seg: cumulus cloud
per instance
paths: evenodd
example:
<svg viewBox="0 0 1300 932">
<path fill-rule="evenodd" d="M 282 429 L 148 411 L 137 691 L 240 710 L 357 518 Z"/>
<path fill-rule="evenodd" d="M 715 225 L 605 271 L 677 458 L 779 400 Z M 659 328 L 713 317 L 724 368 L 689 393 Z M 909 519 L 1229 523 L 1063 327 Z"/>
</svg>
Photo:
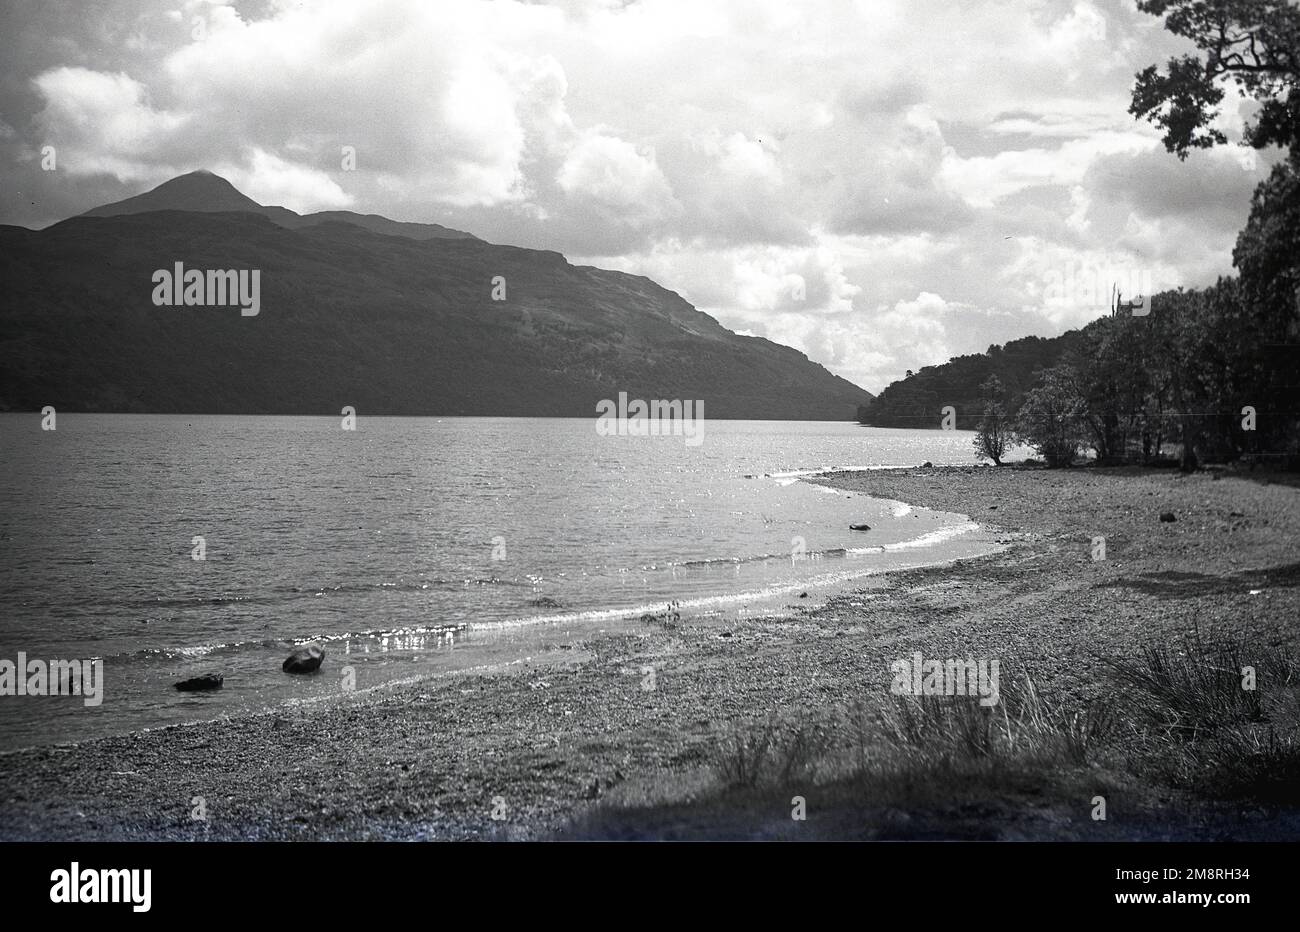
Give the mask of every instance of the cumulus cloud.
<svg viewBox="0 0 1300 932">
<path fill-rule="evenodd" d="M 577 202 L 587 204 L 605 215 L 608 222 L 639 226 L 659 223 L 680 210 L 668 182 L 656 163 L 653 151 L 638 151 L 630 142 L 597 132 L 584 135 L 570 150 L 557 175 L 557 183 L 562 191 Z"/>
<path fill-rule="evenodd" d="M 110 174 L 124 181 L 146 179 L 158 171 L 157 156 L 173 136 L 183 131 L 190 118 L 186 114 L 156 110 L 151 104 L 144 86 L 126 74 L 97 72 L 81 67 L 58 67 L 42 73 L 33 81 L 47 103 L 33 121 L 45 140 L 57 140 L 63 151 L 63 165 L 68 172 L 81 175 Z"/>
</svg>

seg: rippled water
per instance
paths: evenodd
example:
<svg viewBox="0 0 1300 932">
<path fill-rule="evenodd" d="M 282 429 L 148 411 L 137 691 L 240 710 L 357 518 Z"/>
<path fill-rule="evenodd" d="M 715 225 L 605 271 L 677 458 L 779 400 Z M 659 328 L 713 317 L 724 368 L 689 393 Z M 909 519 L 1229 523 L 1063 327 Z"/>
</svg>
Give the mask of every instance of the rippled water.
<svg viewBox="0 0 1300 932">
<path fill-rule="evenodd" d="M 103 658 L 106 699 L 97 709 L 67 697 L 0 697 L 0 747 L 12 747 L 182 721 L 339 691 L 343 666 L 353 667 L 358 688 L 402 676 L 514 659 L 596 628 L 629 623 L 676 600 L 687 610 L 735 613 L 769 607 L 810 585 L 831 583 L 904 562 L 926 562 L 930 546 L 970 530 L 961 519 L 796 481 L 798 476 L 822 469 L 973 462 L 969 433 L 873 429 L 840 423 L 711 421 L 699 447 L 676 437 L 599 437 L 592 419 L 360 418 L 355 432 L 340 430 L 340 418 L 59 414 L 57 431 L 41 431 L 39 415 L 0 414 L 0 658 Z M 279 668 L 288 646 L 311 638 L 324 642 L 328 662 L 316 677 L 288 677 Z M 213 695 L 177 694 L 170 683 L 210 669 L 226 673 L 225 689 Z M 204 538 L 206 560 L 192 559 L 196 536 Z M 870 524 L 871 532 L 849 531 L 850 523 Z"/>
</svg>

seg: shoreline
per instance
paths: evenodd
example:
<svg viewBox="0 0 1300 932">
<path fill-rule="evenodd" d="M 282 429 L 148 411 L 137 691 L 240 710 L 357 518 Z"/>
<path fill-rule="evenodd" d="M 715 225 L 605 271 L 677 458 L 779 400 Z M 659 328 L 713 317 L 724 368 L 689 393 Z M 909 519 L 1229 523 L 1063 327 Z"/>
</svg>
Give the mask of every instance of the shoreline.
<svg viewBox="0 0 1300 932">
<path fill-rule="evenodd" d="M 498 672 L 456 671 L 264 712 L 0 754 L 0 837 L 7 839 L 424 839 L 565 837 L 575 823 L 601 807 L 691 801 L 704 791 L 720 736 L 784 709 L 813 718 L 852 696 L 887 696 L 890 659 L 906 655 L 1002 657 L 1005 680 L 1030 672 L 1054 696 L 1087 696 L 1104 687 L 1098 659 L 1187 634 L 1196 625 L 1270 639 L 1295 637 L 1300 498 L 1295 488 L 1240 478 L 1120 469 L 1056 471 L 985 467 L 935 467 L 818 474 L 817 482 L 931 509 L 965 514 L 1011 545 L 995 554 L 870 576 L 853 591 L 786 615 L 655 624 L 647 631 L 574 639 Z M 1027 830 L 1021 818 L 1007 829 L 1028 837 L 1074 837 L 1090 826 L 1069 820 Z M 1093 535 L 1107 536 L 1109 559 L 1093 562 L 1087 548 Z M 190 818 L 198 797 L 203 797 L 207 821 Z M 1168 509 L 1179 513 L 1172 524 L 1157 520 Z"/>
<path fill-rule="evenodd" d="M 410 684 L 451 674 L 492 675 L 537 652 L 556 639 L 582 640 L 608 633 L 643 633 L 647 620 L 669 614 L 700 623 L 784 617 L 882 574 L 927 566 L 941 566 L 1004 546 L 966 515 L 914 507 L 905 503 L 880 500 L 886 506 L 894 506 L 894 521 L 905 515 L 923 519 L 900 540 L 892 540 L 900 531 L 887 532 L 883 545 L 808 551 L 799 563 L 800 577 L 771 576 L 772 565 L 790 563 L 792 555 L 766 555 L 704 561 L 709 572 L 727 571 L 711 592 L 684 594 L 667 609 L 671 593 L 664 591 L 662 599 L 566 610 L 557 603 L 545 613 L 463 622 L 456 629 L 458 659 L 433 666 L 411 661 L 356 690 L 361 694 L 393 684 Z M 338 691 L 231 697 L 237 678 L 229 669 L 211 668 L 226 675 L 226 690 L 194 697 L 193 718 L 158 721 L 157 708 L 114 711 L 103 723 L 69 723 L 65 717 L 36 725 L 29 719 L 22 730 L 5 734 L 0 756 L 54 746 L 75 746 L 94 740 L 260 714 L 287 703 L 305 702 L 314 705 L 340 698 Z M 265 655 L 268 645 L 287 651 L 296 644 L 318 642 L 328 654 L 320 682 L 356 659 L 339 648 L 377 633 L 367 632 L 287 639 L 274 646 L 267 639 L 231 640 L 176 649 L 146 642 L 139 648 L 105 658 L 111 663 L 126 658 L 129 669 L 112 668 L 118 678 L 130 676 L 129 659 L 154 650 L 191 657 L 239 647 L 256 652 L 264 674 L 281 680 L 278 657 Z M 141 685 L 124 702 L 152 702 L 160 692 L 170 695 L 171 681 L 204 672 L 192 669 Z M 740 589 L 725 589 L 732 568 L 764 568 Z M 397 637 L 450 628 L 450 622 L 384 632 Z M 809 486 L 820 473 L 807 472 L 788 483 Z M 824 484 L 820 490 L 833 494 L 843 507 L 845 495 Z M 696 564 L 670 564 L 670 570 L 695 571 Z M 514 643 L 503 651 L 499 639 L 512 638 Z M 433 660 L 441 647 L 424 652 Z M 17 744 L 16 733 L 32 743 Z M 899 531 L 914 524 L 898 522 Z M 321 685 L 298 682 L 299 687 Z"/>
</svg>

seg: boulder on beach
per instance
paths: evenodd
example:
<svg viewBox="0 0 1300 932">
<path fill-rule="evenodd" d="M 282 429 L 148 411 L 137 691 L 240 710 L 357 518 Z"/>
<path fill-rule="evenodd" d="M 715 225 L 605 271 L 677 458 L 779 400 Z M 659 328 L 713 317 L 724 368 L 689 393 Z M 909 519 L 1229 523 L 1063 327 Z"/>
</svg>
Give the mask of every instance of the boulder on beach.
<svg viewBox="0 0 1300 932">
<path fill-rule="evenodd" d="M 927 461 L 922 464 L 922 468 L 933 468 L 933 465 L 931 461 Z"/>
<path fill-rule="evenodd" d="M 223 685 L 224 675 L 219 673 L 209 673 L 181 681 L 174 684 L 174 688 L 180 691 L 207 691 L 221 689 Z"/>
<path fill-rule="evenodd" d="M 295 649 L 285 661 L 282 666 L 283 671 L 296 674 L 312 673 L 319 669 L 324 657 L 324 652 L 317 644 L 307 644 Z"/>
<path fill-rule="evenodd" d="M 1160 522 L 1173 522 L 1177 520 L 1173 512 L 1165 512 L 1160 515 Z"/>
</svg>

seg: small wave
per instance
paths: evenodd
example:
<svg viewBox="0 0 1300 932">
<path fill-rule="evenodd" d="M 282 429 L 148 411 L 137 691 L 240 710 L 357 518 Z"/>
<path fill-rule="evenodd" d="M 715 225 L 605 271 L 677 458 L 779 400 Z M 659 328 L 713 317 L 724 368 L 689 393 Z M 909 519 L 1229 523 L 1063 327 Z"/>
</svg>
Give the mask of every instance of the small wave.
<svg viewBox="0 0 1300 932">
<path fill-rule="evenodd" d="M 327 644 L 353 640 L 378 640 L 426 635 L 441 635 L 467 630 L 469 625 L 463 622 L 448 623 L 323 634 L 298 638 L 270 638 L 188 646 L 150 647 L 110 656 L 107 660 L 190 660 L 252 650 L 287 649 L 309 643 Z"/>
<path fill-rule="evenodd" d="M 892 507 L 891 516 L 895 518 L 901 518 L 913 513 L 913 506 L 904 502 L 872 496 L 867 496 Z M 805 480 L 806 484 L 821 492 L 837 494 L 842 494 L 843 490 L 837 489 L 809 480 Z M 824 472 L 817 475 L 825 475 Z"/>
<path fill-rule="evenodd" d="M 980 526 L 974 522 L 968 522 L 961 524 L 948 526 L 934 530 L 908 540 L 866 548 L 853 548 L 848 552 L 856 554 L 861 554 L 898 551 L 927 548 L 978 529 Z"/>
<path fill-rule="evenodd" d="M 691 568 L 718 566 L 733 566 L 770 561 L 788 562 L 792 560 L 812 559 L 829 556 L 842 556 L 847 552 L 845 548 L 829 548 L 824 550 L 809 550 L 797 556 L 791 552 L 755 555 L 743 557 L 700 559 L 667 564 L 668 568 L 680 567 Z"/>
<path fill-rule="evenodd" d="M 510 581 L 494 579 L 481 580 L 475 579 L 454 580 L 441 578 L 414 581 L 350 583 L 315 587 L 287 586 L 271 587 L 268 592 L 253 594 L 196 595 L 184 597 L 161 597 L 124 599 L 123 604 L 154 609 L 187 608 L 208 605 L 244 605 L 251 606 L 276 604 L 307 596 L 319 596 L 327 594 L 368 593 L 376 590 L 402 592 L 411 592 L 437 588 L 457 588 L 470 584 L 524 585 Z"/>
<path fill-rule="evenodd" d="M 125 600 L 128 604 L 158 608 L 180 608 L 204 605 L 269 604 L 283 599 L 285 597 L 240 595 L 223 595 L 221 596 L 196 596 L 184 598 L 148 598 Z"/>
<path fill-rule="evenodd" d="M 837 586 L 858 578 L 883 572 L 886 568 L 876 565 L 859 566 L 789 582 L 776 583 L 758 589 L 677 600 L 675 609 L 699 613 L 703 609 L 752 601 L 764 601 L 814 588 Z M 635 618 L 664 611 L 666 602 L 659 601 L 631 607 L 595 609 L 469 624 L 469 629 L 487 631 L 520 628 L 534 625 L 610 621 Z M 979 529 L 978 523 L 969 521 L 931 531 L 912 539 L 871 548 L 838 549 L 821 552 L 827 555 L 863 554 L 924 549 Z M 780 559 L 790 559 L 788 554 Z"/>
<path fill-rule="evenodd" d="M 492 577 L 490 578 L 477 578 L 465 580 L 465 585 L 488 585 L 512 587 L 525 587 L 530 588 L 537 584 L 535 581 L 522 581 Z"/>
<path fill-rule="evenodd" d="M 331 586 L 309 587 L 292 587 L 289 591 L 294 595 L 322 595 L 326 593 L 364 593 L 378 590 L 400 592 L 411 592 L 427 590 L 432 587 L 441 588 L 460 586 L 462 581 L 433 577 L 428 579 L 413 581 L 346 583 Z"/>
<path fill-rule="evenodd" d="M 677 567 L 684 567 L 691 568 L 717 566 L 741 565 L 773 559 L 783 559 L 789 555 L 762 554 L 745 557 L 717 558 L 710 558 L 677 562 L 667 564 L 668 568 Z"/>
<path fill-rule="evenodd" d="M 754 478 L 769 478 L 778 480 L 799 479 L 815 476 L 864 471 L 897 470 L 908 470 L 918 468 L 918 465 L 893 465 L 872 464 L 866 465 L 801 467 L 760 474 L 745 474 Z M 969 463 L 936 463 L 936 467 L 951 466 L 969 466 Z"/>
</svg>

